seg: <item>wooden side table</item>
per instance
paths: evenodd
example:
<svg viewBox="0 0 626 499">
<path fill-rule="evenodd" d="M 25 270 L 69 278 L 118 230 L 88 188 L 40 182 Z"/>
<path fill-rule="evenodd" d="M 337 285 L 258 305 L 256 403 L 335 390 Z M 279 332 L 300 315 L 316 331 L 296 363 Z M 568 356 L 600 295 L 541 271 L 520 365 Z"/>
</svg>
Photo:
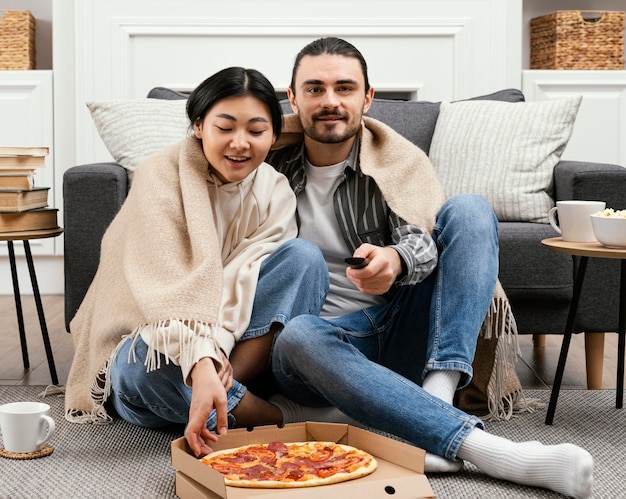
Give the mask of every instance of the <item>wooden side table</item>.
<svg viewBox="0 0 626 499">
<path fill-rule="evenodd" d="M 587 266 L 588 258 L 608 258 L 621 260 L 621 270 L 619 298 L 618 339 L 618 354 L 616 400 L 616 408 L 622 408 L 623 404 L 624 374 L 624 353 L 626 341 L 626 249 L 614 249 L 603 246 L 599 242 L 577 243 L 564 241 L 561 237 L 542 240 L 542 244 L 550 250 L 560 253 L 581 257 L 579 267 L 575 277 L 574 288 L 558 363 L 545 422 L 550 425 L 553 421 L 564 369 L 573 331 L 573 327 L 582 287 Z"/>
<path fill-rule="evenodd" d="M 0 233 L 0 241 L 7 241 L 12 278 L 14 294 L 24 369 L 28 369 L 30 366 L 25 332 L 21 298 L 17 274 L 17 268 L 15 258 L 14 241 L 22 241 L 24 248 L 40 324 L 45 351 L 53 385 L 58 385 L 58 379 L 55 366 L 38 285 L 30 247 L 29 240 L 55 237 L 59 235 L 64 231 L 60 228 L 52 229 L 31 231 L 9 232 Z"/>
</svg>

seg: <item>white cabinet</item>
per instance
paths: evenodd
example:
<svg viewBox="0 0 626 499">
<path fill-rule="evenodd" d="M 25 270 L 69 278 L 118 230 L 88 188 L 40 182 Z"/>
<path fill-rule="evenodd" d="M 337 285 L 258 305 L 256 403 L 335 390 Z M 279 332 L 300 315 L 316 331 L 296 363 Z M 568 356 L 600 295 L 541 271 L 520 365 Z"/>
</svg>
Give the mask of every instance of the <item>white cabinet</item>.
<svg viewBox="0 0 626 499">
<path fill-rule="evenodd" d="M 610 163 L 626 165 L 626 92 L 626 71 L 563 71 L 529 70 L 523 72 L 522 89 L 528 101 L 570 97 L 579 95 L 583 97 L 572 136 L 563 155 L 563 159 Z"/>
<path fill-rule="evenodd" d="M 38 171 L 35 180 L 36 185 L 50 187 L 49 196 L 49 206 L 55 206 L 54 156 L 53 75 L 52 70 L 34 70 L 30 71 L 0 71 L 0 145 L 29 146 L 48 146 L 51 152 L 46 159 L 46 166 Z M 58 264 L 52 264 L 57 269 L 49 275 L 46 270 L 50 262 L 42 261 L 57 254 L 58 238 L 32 240 L 31 247 L 33 255 L 41 255 L 44 259 L 35 257 L 35 263 L 42 293 L 62 293 L 63 286 L 62 275 Z M 0 276 L 0 294 L 11 294 L 12 290 L 6 243 L 0 243 Z M 23 259 L 18 257 L 18 265 L 25 267 L 18 271 L 21 287 L 27 293 L 31 290 L 27 270 Z M 15 249 L 18 256 L 23 254 L 22 243 L 16 242 Z"/>
<path fill-rule="evenodd" d="M 527 100 L 532 101 L 554 98 L 561 98 L 579 95 L 583 96 L 573 134 L 563 155 L 564 159 L 612 163 L 626 166 L 626 71 L 614 70 L 610 71 L 548 70 L 529 70 L 530 50 L 530 19 L 559 10 L 626 11 L 626 0 L 523 0 L 522 31 L 523 61 L 522 88 Z"/>
</svg>

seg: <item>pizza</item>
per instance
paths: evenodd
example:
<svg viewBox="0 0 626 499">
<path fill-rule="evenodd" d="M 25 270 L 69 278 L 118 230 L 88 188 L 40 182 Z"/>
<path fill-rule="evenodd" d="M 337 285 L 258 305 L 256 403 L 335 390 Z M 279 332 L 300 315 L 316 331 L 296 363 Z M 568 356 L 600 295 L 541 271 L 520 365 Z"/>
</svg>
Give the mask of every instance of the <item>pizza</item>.
<svg viewBox="0 0 626 499">
<path fill-rule="evenodd" d="M 351 446 L 331 442 L 317 441 L 285 443 L 275 441 L 267 444 L 251 444 L 232 449 L 216 451 L 199 460 L 224 475 L 225 484 L 229 486 L 255 488 L 285 488 L 308 487 L 332 484 L 362 477 L 372 473 L 377 469 L 377 463 L 374 457 L 368 453 Z"/>
</svg>

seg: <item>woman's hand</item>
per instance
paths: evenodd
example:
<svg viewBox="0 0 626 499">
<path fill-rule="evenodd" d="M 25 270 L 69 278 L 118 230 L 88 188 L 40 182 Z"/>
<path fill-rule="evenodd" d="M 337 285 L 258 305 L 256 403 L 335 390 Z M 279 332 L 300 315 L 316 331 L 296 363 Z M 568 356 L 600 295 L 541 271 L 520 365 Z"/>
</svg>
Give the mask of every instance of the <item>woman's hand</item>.
<svg viewBox="0 0 626 499">
<path fill-rule="evenodd" d="M 227 391 L 212 359 L 207 357 L 198 361 L 191 371 L 192 393 L 188 422 L 185 431 L 185 437 L 191 449 L 198 458 L 213 451 L 207 444 L 206 440 L 217 442 L 217 436 L 206 428 L 206 422 L 212 410 L 216 409 L 216 416 L 218 435 L 226 434 L 228 425 L 227 406 Z"/>
<path fill-rule="evenodd" d="M 220 349 L 221 360 L 223 367 L 218 374 L 227 393 L 232 387 L 234 375 L 234 371 L 232 366 L 227 355 Z"/>
</svg>

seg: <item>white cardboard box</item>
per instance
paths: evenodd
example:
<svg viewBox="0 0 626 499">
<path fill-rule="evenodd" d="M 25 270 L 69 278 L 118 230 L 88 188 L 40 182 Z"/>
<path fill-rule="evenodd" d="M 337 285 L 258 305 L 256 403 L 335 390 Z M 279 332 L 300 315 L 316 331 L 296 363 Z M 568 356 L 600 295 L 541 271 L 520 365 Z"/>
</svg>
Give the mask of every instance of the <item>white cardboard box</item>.
<svg viewBox="0 0 626 499">
<path fill-rule="evenodd" d="M 387 437 L 345 424 L 308 422 L 289 424 L 283 427 L 271 426 L 257 427 L 250 431 L 245 429 L 231 430 L 216 443 L 210 443 L 214 450 L 227 449 L 255 443 L 268 443 L 274 441 L 288 442 L 318 440 L 347 444 L 371 453 L 377 458 L 378 468 L 373 474 L 354 480 L 330 485 L 307 488 L 277 489 L 252 489 L 226 486 L 222 475 L 199 461 L 192 453 L 183 437 L 172 442 L 171 447 L 172 466 L 176 469 L 176 494 L 182 499 L 226 499 L 290 497 L 306 498 L 343 499 L 350 497 L 364 499 L 388 497 L 395 499 L 431 499 L 436 497 L 423 471 L 425 451 L 421 449 Z"/>
</svg>

